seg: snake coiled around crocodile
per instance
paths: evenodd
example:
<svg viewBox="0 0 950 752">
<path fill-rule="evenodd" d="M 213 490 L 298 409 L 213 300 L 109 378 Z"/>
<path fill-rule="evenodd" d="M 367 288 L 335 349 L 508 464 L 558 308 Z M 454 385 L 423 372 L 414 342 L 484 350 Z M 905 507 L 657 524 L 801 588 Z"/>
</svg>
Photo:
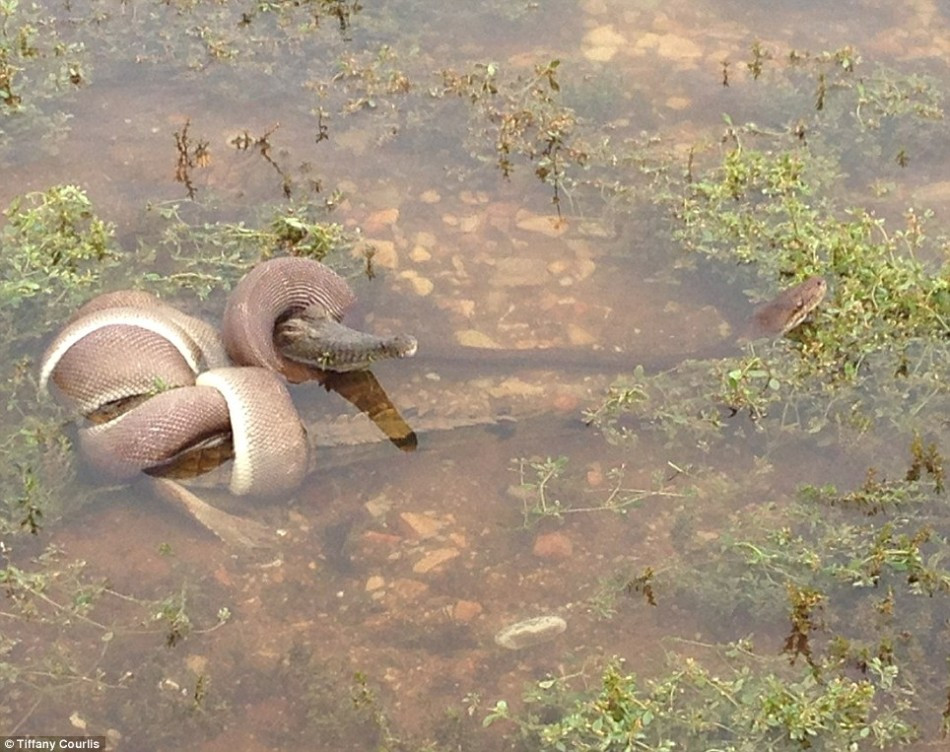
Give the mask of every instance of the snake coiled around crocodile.
<svg viewBox="0 0 950 752">
<path fill-rule="evenodd" d="M 298 316 L 308 321 L 311 359 L 327 371 L 352 371 L 368 368 L 376 359 L 410 357 L 416 350 L 416 339 L 405 335 L 379 337 L 347 328 L 340 319 L 356 298 L 347 281 L 318 261 L 286 256 L 264 262 L 252 269 L 236 286 L 228 300 L 220 333 L 209 323 L 181 312 L 145 291 L 123 290 L 98 296 L 80 308 L 49 345 L 40 364 L 40 387 L 52 386 L 57 399 L 94 423 L 79 430 L 79 448 L 91 467 L 116 480 L 131 480 L 144 473 L 161 475 L 184 456 L 227 437 L 234 460 L 229 486 L 234 495 L 280 495 L 298 487 L 308 467 L 308 443 L 285 382 L 314 378 L 313 369 L 285 357 L 274 344 L 275 331 Z"/>
<path fill-rule="evenodd" d="M 284 381 L 297 382 L 315 378 L 314 372 L 339 371 L 318 378 L 366 414 L 391 441 L 406 452 L 415 448 L 415 434 L 365 369 L 378 359 L 413 356 L 417 340 L 408 336 L 379 337 L 347 328 L 340 320 L 355 298 L 348 284 L 323 264 L 299 258 L 280 258 L 259 264 L 240 281 L 227 302 L 221 333 L 205 321 L 186 315 L 144 291 L 123 291 L 101 295 L 84 305 L 50 344 L 41 363 L 40 385 L 53 384 L 59 399 L 97 424 L 80 430 L 79 446 L 92 467 L 120 481 L 153 474 L 152 485 L 159 494 L 181 504 L 221 538 L 245 546 L 250 540 L 240 520 L 215 509 L 167 478 L 198 473 L 234 456 L 229 488 L 235 494 L 280 495 L 296 488 L 309 466 L 307 440 Z M 823 299 L 828 285 L 817 275 L 781 292 L 775 299 L 755 311 L 748 337 L 781 336 L 800 324 Z M 476 350 L 479 363 L 494 355 L 511 358 L 512 352 Z M 603 366 L 629 367 L 629 356 L 619 352 L 617 363 L 598 361 Z M 590 356 L 580 352 L 582 367 L 591 368 Z M 558 368 L 564 365 L 563 353 L 556 352 Z"/>
</svg>

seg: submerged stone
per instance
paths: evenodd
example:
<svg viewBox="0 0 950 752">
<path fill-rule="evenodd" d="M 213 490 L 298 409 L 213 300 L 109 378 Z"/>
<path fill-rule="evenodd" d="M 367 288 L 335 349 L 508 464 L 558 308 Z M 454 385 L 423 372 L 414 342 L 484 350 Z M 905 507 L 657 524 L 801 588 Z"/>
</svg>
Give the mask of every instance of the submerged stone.
<svg viewBox="0 0 950 752">
<path fill-rule="evenodd" d="M 418 574 L 425 574 L 439 567 L 446 562 L 451 560 L 459 556 L 460 551 L 454 548 L 442 548 L 430 552 L 413 566 L 413 571 Z"/>
<path fill-rule="evenodd" d="M 566 630 L 567 626 L 566 621 L 560 617 L 547 615 L 532 618 L 505 627 L 495 635 L 495 643 L 510 650 L 521 650 L 552 639 Z"/>
</svg>

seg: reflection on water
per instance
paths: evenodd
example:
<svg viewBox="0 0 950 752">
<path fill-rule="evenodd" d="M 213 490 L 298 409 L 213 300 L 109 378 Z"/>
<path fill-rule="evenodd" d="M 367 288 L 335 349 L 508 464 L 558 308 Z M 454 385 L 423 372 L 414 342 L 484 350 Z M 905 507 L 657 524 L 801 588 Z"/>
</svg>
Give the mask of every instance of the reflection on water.
<svg viewBox="0 0 950 752">
<path fill-rule="evenodd" d="M 374 246 L 375 279 L 354 279 L 369 329 L 418 333 L 418 358 L 293 389 L 318 459 L 301 492 L 267 503 L 228 498 L 220 489 L 201 489 L 210 499 L 279 533 L 272 551 L 235 555 L 184 517 L 131 489 L 111 489 L 71 518 L 45 528 L 38 543 L 55 543 L 118 593 L 143 601 L 180 592 L 192 629 L 174 620 L 167 602 L 145 637 L 128 628 L 133 608 L 119 596 L 79 632 L 13 623 L 24 667 L 47 647 L 98 657 L 78 664 L 102 692 L 41 698 L 20 686 L 1 717 L 7 727 L 34 734 L 62 728 L 75 706 L 90 731 L 117 730 L 124 748 L 264 749 L 367 749 L 389 729 L 427 739 L 458 734 L 465 749 L 509 748 L 481 719 L 497 698 L 517 699 L 524 681 L 577 672 L 603 655 L 622 655 L 643 676 L 661 670 L 665 637 L 714 642 L 754 632 L 776 653 L 788 632 L 787 613 L 759 613 L 726 591 L 715 619 L 694 609 L 690 597 L 659 591 L 655 608 L 628 583 L 704 550 L 712 567 L 727 524 L 754 509 L 785 504 L 800 482 L 860 484 L 869 461 L 859 450 L 739 415 L 725 422 L 725 441 L 666 434 L 636 422 L 634 440 L 614 445 L 582 420 L 618 375 L 672 368 L 687 357 L 718 358 L 734 353 L 734 331 L 750 306 L 741 286 L 720 272 L 684 271 L 666 219 L 634 195 L 584 192 L 583 177 L 562 196 L 558 221 L 549 186 L 535 180 L 539 154 L 523 159 L 507 181 L 496 172 L 495 140 L 478 131 L 460 100 L 423 96 L 443 70 L 496 59 L 529 78 L 534 65 L 559 57 L 581 120 L 610 116 L 595 129 L 605 143 L 638 138 L 643 119 L 657 124 L 684 162 L 690 143 L 718 139 L 721 111 L 741 112 L 753 105 L 737 92 L 746 40 L 767 37 L 817 49 L 851 42 L 888 56 L 887 26 L 873 8 L 849 25 L 747 27 L 737 3 L 732 15 L 699 3 L 665 8 L 587 0 L 558 14 L 528 4 L 466 9 L 472 24 L 454 22 L 440 6 L 364 10 L 314 25 L 312 17 L 205 8 L 185 32 L 160 8 L 129 10 L 129 35 L 144 42 L 139 65 L 113 50 L 119 17 L 105 20 L 101 53 L 90 36 L 88 84 L 68 100 L 45 104 L 73 116 L 52 141 L 7 143 L 0 200 L 57 182 L 80 182 L 129 249 L 162 235 L 146 206 L 174 203 L 214 220 L 257 222 L 261 206 L 291 198 L 333 203 L 333 218 Z M 563 619 L 567 630 L 523 651 L 500 649 L 494 635 L 509 625 L 542 615 Z M 192 206 L 176 176 L 176 139 L 188 123 L 185 165 Z M 734 59 L 735 84 L 721 87 L 722 59 Z M 159 637 L 171 622 L 184 638 L 168 649 Z M 255 148 L 234 148 L 239 133 L 249 134 Z M 919 32 L 909 30 L 911 50 L 925 46 Z M 527 108 L 506 127 L 527 127 Z M 216 614 L 225 606 L 232 616 L 219 628 Z M 52 8 L 64 19 L 87 10 Z M 458 708 L 480 702 L 470 719 Z"/>
</svg>

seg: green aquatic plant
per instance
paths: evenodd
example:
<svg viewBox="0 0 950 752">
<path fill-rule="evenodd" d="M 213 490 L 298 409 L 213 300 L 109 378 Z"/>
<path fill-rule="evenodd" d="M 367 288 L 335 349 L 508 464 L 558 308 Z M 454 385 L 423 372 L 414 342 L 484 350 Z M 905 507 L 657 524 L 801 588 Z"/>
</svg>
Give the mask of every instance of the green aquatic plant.
<svg viewBox="0 0 950 752">
<path fill-rule="evenodd" d="M 535 177 L 551 187 L 553 205 L 560 216 L 562 193 L 575 184 L 574 171 L 589 160 L 589 148 L 576 134 L 576 113 L 562 102 L 558 77 L 559 59 L 535 66 L 532 75 L 513 78 L 505 75 L 495 63 L 477 63 L 467 73 L 447 69 L 442 72 L 444 93 L 467 100 L 472 108 L 472 123 L 470 129 L 477 143 L 472 146 L 477 158 L 483 159 L 481 145 L 486 140 L 493 142 L 495 163 L 504 177 L 509 177 L 520 159 L 533 164 Z"/>
<path fill-rule="evenodd" d="M 563 679 L 548 679 L 528 689 L 518 713 L 500 700 L 485 721 L 490 724 L 503 720 L 513 723 L 526 749 L 560 750 L 613 749 L 673 750 L 683 748 L 734 750 L 865 750 L 898 746 L 913 739 L 925 710 L 931 713 L 947 690 L 943 667 L 919 658 L 937 651 L 942 632 L 934 628 L 933 615 L 945 611 L 950 591 L 950 540 L 945 536 L 943 458 L 936 443 L 915 435 L 910 443 L 907 470 L 887 476 L 871 468 L 863 484 L 850 491 L 802 484 L 793 499 L 764 500 L 733 515 L 722 534 L 700 538 L 691 528 L 680 532 L 693 542 L 677 541 L 680 558 L 632 579 L 628 567 L 602 586 L 588 604 L 603 618 L 616 618 L 616 596 L 647 584 L 682 609 L 701 615 L 706 634 L 726 640 L 753 621 L 758 632 L 783 624 L 786 631 L 780 658 L 770 650 L 756 652 L 748 641 L 721 646 L 678 643 L 676 652 L 668 655 L 669 671 L 643 680 L 612 663 L 604 670 L 599 691 L 579 690 Z M 708 485 L 699 472 L 690 479 L 701 489 Z M 696 657 L 697 649 L 714 652 L 705 659 Z M 716 487 L 710 493 L 742 493 Z"/>
<path fill-rule="evenodd" d="M 0 450 L 12 460 L 0 467 L 0 489 L 3 493 L 3 503 L 0 507 L 0 530 L 24 529 L 36 533 L 48 511 L 60 509 L 60 495 L 74 477 L 69 440 L 60 429 L 61 413 L 49 404 L 37 409 L 35 376 L 30 353 L 37 351 L 40 340 L 92 294 L 100 290 L 104 275 L 117 266 L 119 256 L 113 248 L 113 227 L 96 216 L 86 194 L 79 187 L 66 185 L 16 198 L 4 212 L 6 222 L 0 232 L 0 359 L 5 364 L 0 396 L 6 417 L 0 432 Z"/>
<path fill-rule="evenodd" d="M 30 314 L 47 313 L 41 320 L 42 325 L 49 322 L 49 314 L 75 303 L 96 289 L 104 269 L 117 264 L 117 254 L 112 248 L 114 227 L 95 216 L 92 206 L 84 192 L 78 186 L 64 185 L 15 198 L 4 212 L 5 223 L 0 233 L 0 302 L 3 312 L 3 342 L 10 342 L 23 329 L 20 320 L 25 306 L 32 304 Z"/>
<path fill-rule="evenodd" d="M 921 342 L 942 341 L 950 330 L 950 270 L 940 251 L 940 239 L 929 235 L 930 214 L 907 211 L 905 228 L 894 230 L 867 208 L 840 206 L 841 169 L 834 152 L 818 151 L 791 131 L 768 134 L 754 124 L 734 125 L 728 118 L 722 157 L 705 170 L 693 171 L 688 182 L 664 196 L 676 218 L 675 236 L 686 251 L 724 262 L 754 265 L 758 278 L 772 281 L 821 274 L 828 279 L 832 292 L 815 317 L 816 324 L 803 348 L 803 372 L 845 381 L 862 381 L 879 354 L 887 354 L 893 373 L 902 358 L 910 358 Z M 915 105 L 915 94 L 924 97 L 928 89 L 916 79 L 899 83 L 882 74 L 853 81 L 854 51 L 810 59 L 813 65 L 833 65 L 850 84 L 835 96 L 853 104 L 858 113 L 873 101 L 879 114 L 903 122 L 912 116 L 930 119 L 943 117 L 931 98 Z M 817 133 L 834 124 L 821 119 L 813 127 Z M 891 95 L 870 96 L 871 91 L 890 90 Z"/>
<path fill-rule="evenodd" d="M 339 61 L 339 70 L 334 77 L 334 82 L 341 82 L 346 91 L 351 93 L 351 98 L 343 105 L 343 114 L 351 114 L 365 109 L 374 110 L 382 106 L 385 100 L 394 99 L 409 92 L 412 88 L 411 80 L 399 65 L 399 57 L 391 47 L 383 46 L 370 55 L 357 56 L 348 54 Z"/>
<path fill-rule="evenodd" d="M 655 573 L 652 567 L 646 567 L 638 573 L 620 572 L 612 576 L 601 579 L 593 593 L 586 601 L 588 607 L 598 618 L 606 620 L 614 618 L 618 611 L 618 603 L 621 596 L 640 599 L 648 605 L 657 606 L 657 596 L 653 586 Z"/>
<path fill-rule="evenodd" d="M 567 515 L 593 513 L 606 511 L 624 514 L 647 498 L 656 496 L 675 497 L 680 495 L 658 474 L 651 489 L 633 489 L 624 487 L 625 469 L 623 465 L 609 469 L 604 473 L 605 489 L 589 489 L 581 478 L 565 476 L 569 458 L 562 456 L 555 458 L 517 458 L 512 460 L 512 471 L 518 474 L 518 483 L 510 489 L 509 493 L 522 501 L 523 524 L 525 528 L 532 527 L 545 518 L 560 519 Z M 594 492 L 600 497 L 591 502 L 586 499 Z"/>
<path fill-rule="evenodd" d="M 192 627 L 192 622 L 186 611 L 187 595 L 183 589 L 180 593 L 170 596 L 159 603 L 152 616 L 152 621 L 163 625 L 165 632 L 165 644 L 169 647 L 173 647 L 186 637 Z"/>
<path fill-rule="evenodd" d="M 842 587 L 853 596 L 855 588 L 902 587 L 912 596 L 950 594 L 950 576 L 943 564 L 948 545 L 945 537 L 937 532 L 941 494 L 933 477 L 911 480 L 899 478 L 887 481 L 870 469 L 863 484 L 853 491 L 841 492 L 832 486 L 816 487 L 804 483 L 798 491 L 797 503 L 788 508 L 785 516 L 766 527 L 755 522 L 756 513 L 737 519 L 737 524 L 719 546 L 717 568 L 735 572 L 745 582 L 733 598 L 720 604 L 729 611 L 759 610 L 762 604 L 756 601 L 766 592 L 771 593 L 763 605 L 770 609 L 784 594 L 774 589 L 777 583 L 792 582 L 800 589 Z M 758 536 L 749 534 L 757 527 L 763 532 Z"/>
<path fill-rule="evenodd" d="M 667 184 L 657 197 L 671 211 L 684 265 L 703 265 L 708 272 L 759 279 L 749 296 L 754 303 L 806 276 L 823 275 L 829 283 L 829 293 L 807 322 L 782 341 L 745 345 L 745 356 L 717 361 L 685 362 L 669 373 L 646 374 L 640 369 L 620 380 L 586 416 L 615 441 L 630 437 L 632 425 L 659 429 L 672 441 L 684 431 L 705 442 L 717 440 L 730 414 L 745 413 L 764 426 L 798 427 L 814 434 L 831 427 L 863 435 L 885 422 L 910 433 L 926 428 L 928 417 L 946 412 L 950 395 L 939 373 L 950 352 L 950 271 L 938 229 L 931 234 L 929 213 L 907 211 L 904 228 L 893 230 L 869 209 L 840 207 L 837 195 L 842 182 L 835 160 L 806 146 L 792 133 L 766 133 L 752 123 L 741 127 L 728 122 L 721 156 L 704 167 L 693 163 L 687 181 Z"/>
<path fill-rule="evenodd" d="M 700 749 L 721 752 L 798 752 L 802 750 L 861 752 L 911 740 L 916 736 L 913 726 L 903 718 L 911 702 L 898 686 L 897 674 L 876 663 L 870 664 L 867 678 L 853 679 L 842 673 L 819 680 L 806 668 L 791 668 L 781 659 L 755 653 L 749 640 L 728 645 L 710 657 L 707 665 L 695 658 L 670 655 L 668 672 L 647 681 L 626 670 L 622 660 L 609 661 L 591 690 L 575 690 L 570 679 L 550 678 L 538 682 L 524 693 L 524 709 L 516 713 L 505 700 L 498 701 L 483 722 L 488 726 L 503 722 L 513 724 L 521 741 L 520 749 L 557 752 L 617 751 L 672 752 L 682 749 Z"/>
<path fill-rule="evenodd" d="M 138 273 L 140 282 L 152 289 L 169 294 L 180 294 L 185 291 L 204 299 L 213 293 L 227 291 L 256 263 L 277 254 L 297 255 L 321 260 L 334 251 L 341 251 L 353 246 L 357 239 L 339 224 L 327 220 L 333 207 L 324 202 L 303 201 L 286 206 L 270 208 L 262 213 L 257 226 L 243 222 L 230 223 L 205 221 L 188 217 L 191 213 L 178 201 L 151 207 L 156 219 L 154 231 L 157 238 L 137 251 L 137 259 L 145 270 Z M 158 259 L 169 260 L 171 269 L 164 273 L 156 273 L 146 269 Z"/>
<path fill-rule="evenodd" d="M 69 558 L 61 547 L 49 546 L 33 557 L 14 544 L 0 546 L 0 585 L 4 594 L 0 614 L 5 626 L 0 641 L 0 691 L 5 699 L 0 705 L 0 721 L 8 730 L 22 724 L 42 703 L 89 692 L 82 704 L 86 710 L 101 702 L 121 704 L 133 677 L 152 672 L 153 658 L 185 639 L 198 640 L 225 625 L 231 617 L 227 606 L 208 611 L 209 599 L 206 594 L 192 588 L 155 600 L 117 591 L 105 578 L 92 574 L 86 561 Z M 191 709 L 208 710 L 208 680 L 197 677 Z M 95 650 L 76 649 L 81 644 L 97 646 Z"/>
<path fill-rule="evenodd" d="M 251 23 L 257 14 L 270 13 L 280 16 L 292 15 L 296 11 L 309 13 L 314 28 L 320 27 L 326 19 L 335 20 L 344 39 L 348 39 L 354 16 L 358 15 L 363 8 L 359 0 L 302 0 L 290 4 L 273 0 L 261 0 L 254 5 L 253 10 L 246 11 L 242 16 L 242 23 L 246 25 Z"/>
<path fill-rule="evenodd" d="M 866 676 L 874 660 L 882 673 L 902 677 L 894 692 L 905 697 L 919 696 L 925 705 L 932 705 L 943 686 L 942 668 L 918 660 L 935 650 L 941 633 L 933 628 L 933 612 L 945 609 L 950 593 L 950 571 L 946 564 L 950 550 L 943 517 L 942 459 L 935 447 L 915 438 L 910 447 L 909 472 L 889 477 L 870 469 L 863 484 L 850 491 L 802 484 L 793 499 L 766 500 L 731 517 L 728 527 L 712 540 L 694 539 L 689 546 L 680 542 L 681 560 L 657 572 L 657 586 L 668 597 L 704 616 L 710 634 L 727 638 L 737 628 L 748 629 L 749 619 L 760 624 L 788 624 L 783 651 L 792 663 L 805 663 L 822 684 L 856 669 Z"/>
<path fill-rule="evenodd" d="M 60 34 L 56 18 L 38 4 L 16 0 L 3 0 L 0 4 L 0 148 L 8 147 L 14 137 L 28 137 L 31 143 L 41 143 L 42 139 L 61 136 L 67 129 L 68 115 L 45 106 L 50 101 L 63 98 L 86 82 L 88 66 L 83 43 L 65 40 Z"/>
</svg>

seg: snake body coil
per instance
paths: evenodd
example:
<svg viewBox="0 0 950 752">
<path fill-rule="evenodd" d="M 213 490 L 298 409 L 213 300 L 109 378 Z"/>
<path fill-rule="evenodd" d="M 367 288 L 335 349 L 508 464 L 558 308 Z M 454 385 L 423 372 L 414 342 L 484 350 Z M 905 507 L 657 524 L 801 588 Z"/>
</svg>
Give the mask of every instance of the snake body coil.
<svg viewBox="0 0 950 752">
<path fill-rule="evenodd" d="M 53 383 L 59 400 L 99 424 L 80 429 L 79 448 L 92 466 L 111 477 L 128 481 L 143 472 L 160 474 L 186 454 L 231 438 L 234 460 L 229 487 L 233 494 L 283 494 L 299 485 L 308 467 L 308 448 L 304 430 L 285 384 L 285 378 L 298 381 L 311 372 L 283 355 L 274 344 L 275 327 L 297 315 L 328 322 L 328 327 L 310 344 L 326 371 L 364 368 L 380 357 L 404 357 L 416 351 L 412 337 L 382 338 L 351 331 L 338 322 L 355 297 L 347 282 L 320 262 L 298 258 L 278 258 L 258 265 L 241 280 L 229 299 L 220 336 L 214 327 L 163 303 L 149 293 L 127 290 L 101 295 L 84 305 L 47 348 L 40 367 L 40 387 Z"/>
</svg>

